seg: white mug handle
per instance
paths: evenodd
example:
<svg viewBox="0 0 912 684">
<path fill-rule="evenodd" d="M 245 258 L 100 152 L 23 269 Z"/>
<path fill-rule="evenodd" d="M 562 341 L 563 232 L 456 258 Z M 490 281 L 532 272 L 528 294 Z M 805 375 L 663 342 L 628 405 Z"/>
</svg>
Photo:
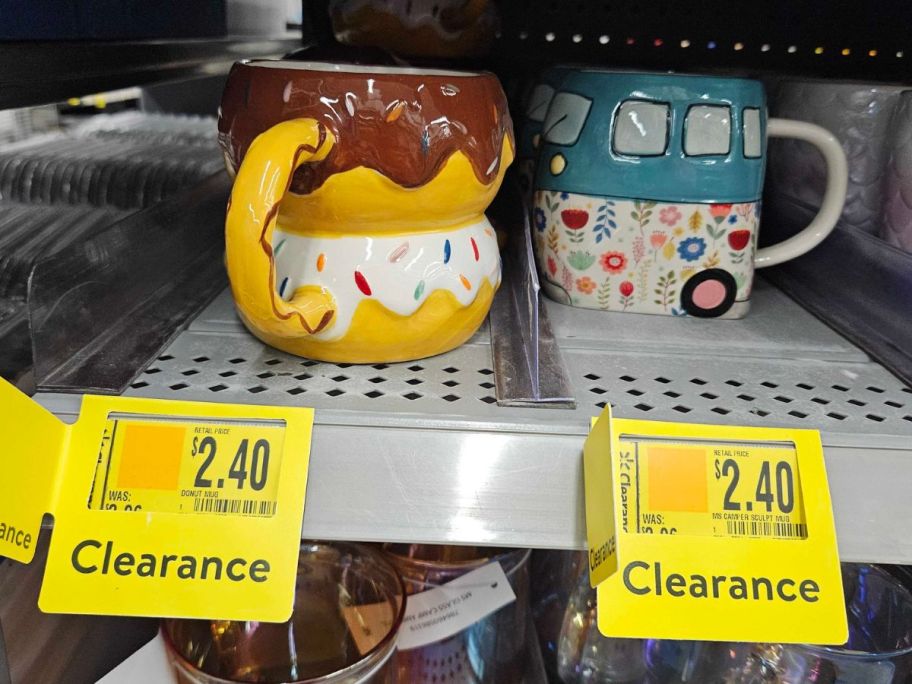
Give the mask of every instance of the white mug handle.
<svg viewBox="0 0 912 684">
<path fill-rule="evenodd" d="M 767 121 L 767 134 L 771 137 L 782 137 L 799 139 L 815 145 L 823 155 L 827 168 L 827 178 L 826 187 L 819 211 L 810 224 L 799 233 L 779 243 L 758 250 L 755 257 L 755 268 L 761 268 L 776 265 L 799 256 L 811 250 L 830 234 L 840 217 L 846 199 L 848 178 L 848 170 L 846 156 L 839 141 L 826 129 L 811 123 L 786 119 L 772 118 Z"/>
</svg>

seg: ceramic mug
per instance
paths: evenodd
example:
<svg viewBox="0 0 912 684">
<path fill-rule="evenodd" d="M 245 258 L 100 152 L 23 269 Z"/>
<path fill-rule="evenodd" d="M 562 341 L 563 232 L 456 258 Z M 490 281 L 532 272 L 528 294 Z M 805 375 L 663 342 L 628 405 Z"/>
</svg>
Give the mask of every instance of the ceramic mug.
<svg viewBox="0 0 912 684">
<path fill-rule="evenodd" d="M 483 322 L 500 281 L 500 258 L 495 233 L 484 214 L 514 156 L 512 126 L 501 85 L 492 74 L 308 62 L 258 61 L 236 64 L 229 75 L 220 110 L 219 137 L 230 170 L 237 169 L 226 221 L 227 267 L 238 312 L 250 331 L 269 344 L 291 353 L 332 362 L 376 363 L 415 359 L 445 352 L 465 342 Z"/>
<path fill-rule="evenodd" d="M 403 55 L 439 58 L 478 57 L 487 54 L 494 40 L 499 21 L 494 3 L 489 0 L 330 0 L 329 9 L 336 38 L 343 43 L 362 46 L 375 46 Z"/>
<path fill-rule="evenodd" d="M 550 104 L 543 126 L 541 150 L 537 165 L 532 219 L 534 243 L 546 293 L 559 301 L 586 308 L 658 314 L 738 318 L 747 313 L 755 267 L 771 266 L 804 254 L 822 241 L 835 226 L 845 201 L 847 181 L 846 157 L 837 139 L 818 125 L 767 117 L 761 82 L 736 78 L 578 70 L 567 74 Z M 827 187 L 819 213 L 805 230 L 785 241 L 762 249 L 756 249 L 767 135 L 797 138 L 817 146 L 828 166 Z"/>
<path fill-rule="evenodd" d="M 544 70 L 537 79 L 522 107 L 522 122 L 518 129 L 517 140 L 516 169 L 523 194 L 527 201 L 531 201 L 535 172 L 535 165 L 541 143 L 542 126 L 550 104 L 565 75 L 573 70 L 571 66 L 555 65 Z"/>
</svg>

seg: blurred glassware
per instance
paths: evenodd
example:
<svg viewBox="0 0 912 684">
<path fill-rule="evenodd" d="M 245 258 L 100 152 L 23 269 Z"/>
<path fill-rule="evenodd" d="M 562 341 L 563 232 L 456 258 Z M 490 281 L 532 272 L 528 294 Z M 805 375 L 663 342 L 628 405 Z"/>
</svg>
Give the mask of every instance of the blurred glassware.
<svg viewBox="0 0 912 684">
<path fill-rule="evenodd" d="M 230 682 L 350 684 L 393 684 L 397 683 L 394 656 L 397 633 L 405 611 L 405 591 L 401 579 L 384 556 L 369 547 L 341 542 L 305 542 L 301 548 L 293 615 L 287 623 L 273 623 L 170 619 L 163 621 L 162 631 L 180 684 L 226 684 Z"/>
<path fill-rule="evenodd" d="M 392 563 L 402 575 L 408 595 L 416 594 L 446 583 L 491 562 L 499 562 L 516 596 L 516 600 L 449 638 L 418 648 L 398 652 L 396 656 L 399 680 L 411 684 L 435 684 L 439 682 L 458 684 L 496 684 L 525 681 L 528 662 L 526 651 L 527 631 L 529 624 L 529 558 L 532 552 L 526 548 L 516 550 L 450 546 L 388 544 L 383 547 Z"/>
<path fill-rule="evenodd" d="M 588 572 L 581 572 L 568 602 L 559 639 L 557 651 L 557 673 L 562 684 L 640 684 L 646 672 L 644 657 L 645 640 L 608 638 L 600 633 L 597 626 L 596 591 L 590 587 Z M 587 567 L 584 559 L 583 568 Z"/>
<path fill-rule="evenodd" d="M 707 684 L 906 684 L 912 680 L 912 594 L 894 577 L 879 567 L 861 564 L 843 564 L 843 581 L 849 624 L 849 639 L 843 646 L 759 644 L 736 644 L 650 640 L 647 648 L 648 684 L 672 684 L 689 682 Z"/>
<path fill-rule="evenodd" d="M 578 552 L 543 550 L 535 550 L 532 554 L 530 565 L 531 604 L 538 638 L 547 674 L 553 679 L 557 677 L 557 646 L 571 594 L 576 588 L 580 573 L 587 569 L 586 552 Z"/>
</svg>

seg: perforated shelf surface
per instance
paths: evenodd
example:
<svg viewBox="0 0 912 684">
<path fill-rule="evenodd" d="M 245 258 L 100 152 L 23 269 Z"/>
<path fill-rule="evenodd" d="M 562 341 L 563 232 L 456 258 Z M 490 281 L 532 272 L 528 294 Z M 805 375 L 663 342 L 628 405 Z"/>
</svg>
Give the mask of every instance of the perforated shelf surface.
<svg viewBox="0 0 912 684">
<path fill-rule="evenodd" d="M 305 537 L 564 548 L 584 547 L 581 450 L 590 419 L 610 400 L 618 416 L 689 422 L 816 428 L 822 432 L 842 556 L 848 560 L 912 563 L 912 390 L 774 288 L 761 282 L 755 291 L 752 312 L 742 321 L 712 321 L 594 312 L 546 303 L 576 393 L 576 409 L 499 407 L 496 403 L 488 332 L 483 328 L 468 344 L 445 355 L 409 363 L 364 365 L 318 363 L 278 352 L 257 341 L 238 323 L 227 291 L 205 310 L 135 382 L 127 394 L 201 401 L 312 406 L 317 410 L 303 532 Z M 79 397 L 45 394 L 38 398 L 60 414 L 77 412 Z"/>
</svg>

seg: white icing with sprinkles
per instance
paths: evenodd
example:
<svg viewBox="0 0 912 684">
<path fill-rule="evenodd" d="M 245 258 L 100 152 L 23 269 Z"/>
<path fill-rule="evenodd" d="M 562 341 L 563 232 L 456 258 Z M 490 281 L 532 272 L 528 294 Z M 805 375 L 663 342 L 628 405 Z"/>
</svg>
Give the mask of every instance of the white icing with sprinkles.
<svg viewBox="0 0 912 684">
<path fill-rule="evenodd" d="M 480 222 L 454 230 L 408 234 L 391 237 L 312 237 L 286 232 L 277 226 L 272 239 L 276 266 L 276 290 L 285 301 L 291 300 L 297 288 L 307 285 L 323 287 L 333 295 L 337 306 L 333 324 L 326 330 L 314 335 L 316 339 L 331 340 L 343 337 L 348 330 L 358 304 L 365 299 L 375 299 L 395 313 L 406 316 L 413 314 L 435 290 L 448 290 L 462 306 L 468 306 L 473 302 L 484 280 L 494 287 L 500 283 L 500 255 L 494 230 L 486 218 Z"/>
</svg>

